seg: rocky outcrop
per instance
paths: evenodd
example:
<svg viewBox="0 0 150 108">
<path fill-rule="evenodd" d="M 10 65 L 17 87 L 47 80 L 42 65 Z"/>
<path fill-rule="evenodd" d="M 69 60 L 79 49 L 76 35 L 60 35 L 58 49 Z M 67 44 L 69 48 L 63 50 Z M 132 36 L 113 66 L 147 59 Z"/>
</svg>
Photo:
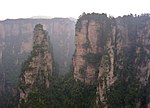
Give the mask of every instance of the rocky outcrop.
<svg viewBox="0 0 150 108">
<path fill-rule="evenodd" d="M 50 84 L 50 82 L 49 77 L 52 76 L 54 67 L 53 64 L 52 52 L 50 50 L 50 46 L 51 48 L 49 41 L 47 32 L 44 29 L 43 31 L 43 27 L 41 24 L 37 24 L 34 29 L 33 44 L 33 49 L 31 52 L 31 54 L 27 61 L 26 60 L 24 64 L 22 67 L 22 71 L 21 75 L 19 79 L 19 99 L 19 108 L 20 108 L 22 104 L 25 104 L 28 100 L 28 98 L 29 94 L 33 92 L 33 90 L 38 90 L 39 88 L 37 87 L 42 86 L 46 88 L 44 89 L 49 88 Z"/>
<path fill-rule="evenodd" d="M 74 28 L 75 22 L 67 18 L 55 18 L 51 19 L 8 19 L 4 21 L 0 21 L 0 70 L 1 80 L 0 82 L 3 84 L 0 84 L 0 94 L 4 94 L 4 92 L 7 94 L 12 94 L 6 91 L 10 91 L 5 88 L 11 88 L 15 87 L 17 83 L 17 79 L 20 74 L 22 62 L 27 58 L 32 48 L 33 43 L 32 42 L 32 36 L 33 30 L 36 24 L 41 23 L 45 29 L 49 32 L 49 37 L 51 38 L 51 42 L 53 45 L 53 51 L 54 55 L 55 63 L 57 66 L 57 71 L 59 71 L 59 74 L 64 74 L 69 71 L 68 70 L 70 66 L 72 60 L 72 56 L 74 51 Z"/>
<path fill-rule="evenodd" d="M 109 35 L 106 35 L 107 39 L 106 38 L 106 43 L 105 43 L 101 61 L 99 69 L 99 73 L 98 78 L 97 80 L 99 85 L 98 84 L 97 90 L 98 96 L 97 101 L 96 99 L 98 105 L 100 104 L 99 102 L 103 102 L 101 103 L 105 104 L 106 100 L 105 96 L 104 96 L 107 91 L 107 88 L 111 87 L 114 83 L 116 80 L 117 76 L 115 74 L 115 67 L 116 63 L 115 59 L 116 53 L 114 47 L 115 49 L 116 44 L 115 40 L 116 36 L 116 27 L 112 25 L 112 27 Z"/>
<path fill-rule="evenodd" d="M 144 106 L 144 105 L 148 107 L 149 103 L 149 89 L 150 57 L 149 58 L 150 52 L 150 43 L 149 36 L 150 24 L 150 19 L 149 15 L 137 16 L 130 15 L 122 17 L 115 18 L 109 17 L 109 18 L 104 14 L 97 14 L 93 13 L 91 14 L 83 14 L 78 20 L 76 26 L 76 33 L 75 40 L 76 50 L 74 54 L 73 60 L 74 76 L 75 80 L 78 80 L 87 84 L 98 84 L 97 88 L 96 99 L 96 104 L 98 108 L 116 107 L 119 108 L 126 107 L 139 108 Z"/>
<path fill-rule="evenodd" d="M 13 58 L 17 65 L 20 65 L 25 59 L 32 49 L 32 33 L 35 25 L 39 23 L 41 23 L 44 27 L 49 33 L 50 38 L 51 36 L 51 41 L 53 45 L 54 55 L 55 61 L 57 62 L 60 73 L 61 74 L 65 74 L 68 70 L 69 67 L 71 63 L 72 57 L 74 50 L 74 43 L 73 45 L 74 39 L 74 28 L 75 22 L 71 20 L 68 18 L 55 18 L 51 19 L 8 19 L 4 21 L 0 21 L 0 64 L 1 62 L 4 66 L 5 65 L 4 61 L 9 61 L 6 59 L 10 57 Z M 19 66 L 16 69 L 17 72 L 18 70 L 20 66 Z M 10 65 L 14 65 L 12 62 Z M 8 71 L 6 70 L 4 69 L 4 71 Z M 6 66 L 10 67 L 9 65 Z M 10 78 L 11 79 L 6 79 L 8 80 L 12 79 Z M 61 54 L 61 56 L 58 55 Z M 11 73 L 13 72 L 8 72 Z M 19 74 L 18 72 L 17 75 Z M 8 53 L 9 51 L 9 55 Z"/>
<path fill-rule="evenodd" d="M 113 35 L 110 33 L 114 32 L 115 29 L 110 25 L 114 22 L 110 20 L 114 20 L 112 19 L 106 18 L 108 17 L 104 14 L 101 15 L 97 14 L 89 15 L 83 15 L 78 21 L 76 25 L 76 33 L 75 40 L 76 50 L 73 59 L 74 74 L 74 78 L 77 80 L 81 80 L 79 81 L 84 82 L 87 84 L 92 84 L 96 83 L 97 77 L 98 79 L 99 67 L 101 63 L 102 57 L 105 51 L 103 50 L 107 49 L 105 45 L 108 44 L 107 46 L 110 47 L 111 51 L 112 51 L 112 45 L 111 47 L 112 42 L 108 43 L 105 42 L 107 38 L 106 35 Z M 111 39 L 112 38 L 108 39 L 111 40 Z M 112 62 L 114 61 L 112 60 L 111 60 Z M 110 52 L 112 53 L 114 52 Z M 113 56 L 112 54 L 111 56 Z"/>
</svg>

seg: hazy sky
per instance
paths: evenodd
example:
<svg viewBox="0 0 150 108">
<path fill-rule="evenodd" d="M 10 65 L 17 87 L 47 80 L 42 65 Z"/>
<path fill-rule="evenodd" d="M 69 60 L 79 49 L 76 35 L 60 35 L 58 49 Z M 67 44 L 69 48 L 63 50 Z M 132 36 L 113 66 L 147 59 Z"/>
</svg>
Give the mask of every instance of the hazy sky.
<svg viewBox="0 0 150 108">
<path fill-rule="evenodd" d="M 71 17 L 78 18 L 78 16 L 84 12 L 89 12 L 106 13 L 109 15 L 116 16 L 114 17 L 125 15 L 123 14 L 127 14 L 134 13 L 132 14 L 150 13 L 150 0 L 0 0 L 0 20 L 2 20 L 8 18 L 28 18 L 34 16 L 42 16 L 61 17 Z"/>
</svg>

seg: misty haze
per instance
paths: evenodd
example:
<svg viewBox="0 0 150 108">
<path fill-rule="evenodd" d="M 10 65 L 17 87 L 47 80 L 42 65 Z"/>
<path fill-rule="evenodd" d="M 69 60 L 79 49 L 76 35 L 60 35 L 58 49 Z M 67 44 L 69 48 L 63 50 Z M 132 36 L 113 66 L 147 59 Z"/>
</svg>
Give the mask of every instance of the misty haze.
<svg viewBox="0 0 150 108">
<path fill-rule="evenodd" d="M 150 108 L 150 28 L 150 9 L 149 7 L 150 1 L 137 1 L 133 0 L 122 1 L 118 0 L 110 1 L 95 0 L 81 1 L 77 0 L 49 1 L 48 0 L 40 1 L 31 0 L 23 1 L 16 0 L 10 1 L 7 0 L 1 1 L 0 8 L 1 17 L 0 15 L 0 108 Z"/>
</svg>

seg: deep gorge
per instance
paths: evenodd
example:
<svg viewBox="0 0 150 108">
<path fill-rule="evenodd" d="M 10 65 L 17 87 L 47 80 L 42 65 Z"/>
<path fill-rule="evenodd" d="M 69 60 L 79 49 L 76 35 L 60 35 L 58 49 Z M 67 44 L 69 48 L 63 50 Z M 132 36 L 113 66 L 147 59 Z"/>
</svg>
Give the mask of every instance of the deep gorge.
<svg viewBox="0 0 150 108">
<path fill-rule="evenodd" d="M 1 80 L 0 89 L 1 97 L 5 97 L 0 101 L 1 108 L 9 108 L 13 107 L 24 108 L 150 108 L 150 102 L 149 98 L 150 94 L 149 90 L 150 88 L 149 80 L 150 70 L 150 14 L 144 14 L 140 16 L 129 15 L 125 15 L 122 17 L 115 18 L 106 14 L 90 13 L 83 13 L 79 18 L 76 23 L 68 19 L 35 20 L 14 20 L 16 21 L 8 20 L 0 23 L 1 53 Z M 41 23 L 40 29 L 36 29 L 36 23 Z M 28 65 L 20 65 L 24 62 L 25 64 L 28 57 Z M 50 49 L 51 61 L 47 54 Z M 48 37 L 43 39 L 43 35 Z M 9 101 L 7 104 L 8 98 L 9 97 Z M 34 30 L 34 33 L 30 32 Z M 41 44 L 35 44 L 39 42 Z M 3 95 L 4 92 L 7 95 Z M 15 76 L 8 76 L 13 75 Z"/>
</svg>

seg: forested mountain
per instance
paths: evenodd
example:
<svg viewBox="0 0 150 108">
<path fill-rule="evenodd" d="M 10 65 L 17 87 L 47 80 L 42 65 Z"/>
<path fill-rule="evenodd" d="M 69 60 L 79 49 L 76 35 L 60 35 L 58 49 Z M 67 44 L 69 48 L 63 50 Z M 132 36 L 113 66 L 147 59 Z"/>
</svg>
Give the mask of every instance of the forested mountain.
<svg viewBox="0 0 150 108">
<path fill-rule="evenodd" d="M 149 100 L 150 92 L 150 14 L 144 14 L 139 16 L 133 15 L 126 15 L 122 17 L 115 18 L 106 14 L 90 13 L 83 13 L 76 22 L 75 29 L 70 26 L 61 27 L 64 23 L 64 19 L 59 20 L 60 25 L 55 23 L 49 31 L 49 27 L 45 26 L 46 24 L 36 26 L 32 35 L 33 37 L 33 45 L 30 45 L 31 49 L 29 51 L 26 42 L 29 42 L 30 39 L 14 47 L 13 44 L 9 45 L 10 39 L 14 40 L 19 38 L 5 38 L 5 32 L 1 32 L 1 50 L 1 69 L 8 69 L 1 72 L 3 74 L 1 82 L 1 92 L 6 89 L 15 92 L 6 92 L 15 95 L 13 98 L 5 99 L 8 101 L 1 101 L 3 108 L 6 108 L 5 105 L 10 108 L 17 105 L 20 108 L 150 108 L 150 98 Z M 5 59 L 4 54 L 10 54 L 15 56 L 5 56 L 11 59 L 15 59 L 15 63 L 25 62 L 22 66 L 22 70 L 12 71 L 20 68 L 13 67 L 13 69 L 7 68 L 7 64 L 12 63 Z M 57 38 L 54 42 L 52 34 L 56 36 L 60 33 L 53 31 L 61 29 L 60 28 L 68 34 L 68 41 L 60 41 L 62 38 Z M 21 48 L 19 46 L 23 47 L 22 52 L 31 52 L 26 62 L 25 58 L 16 61 L 15 57 L 22 57 L 15 52 Z M 8 83 L 6 76 L 9 78 L 15 78 L 19 80 L 17 86 L 12 90 L 7 86 L 14 83 Z M 69 67 L 66 63 L 66 59 L 70 61 L 70 69 L 63 70 L 63 68 L 57 66 Z M 64 56 L 64 51 L 74 51 L 74 54 L 69 56 Z M 68 73 L 63 76 L 57 74 L 59 69 L 65 73 Z M 5 72 L 10 72 L 17 77 L 10 77 Z M 47 37 L 43 44 L 41 36 Z M 8 46 L 12 46 L 8 51 L 3 49 Z M 57 50 L 58 43 L 63 43 L 65 44 L 60 44 L 59 50 Z M 50 43 L 48 38 L 48 33 L 50 35 Z M 8 39 L 8 45 L 4 42 Z M 69 47 L 67 48 L 65 43 L 68 43 Z M 73 47 L 75 43 L 75 52 Z M 64 50 L 63 48 L 66 48 L 70 50 Z M 47 55 L 48 59 L 44 59 Z M 10 41 L 15 43 L 17 41 Z M 72 64 L 70 59 L 70 58 L 72 58 Z M 71 34 L 75 31 L 74 35 Z M 76 39 L 73 44 L 73 40 Z M 70 38 L 69 36 L 74 36 Z M 47 42 L 51 44 L 46 44 Z M 13 74 L 17 72 L 18 74 Z M 20 74 L 20 77 L 17 76 Z M 47 46 L 54 46 L 52 47 Z"/>
</svg>

